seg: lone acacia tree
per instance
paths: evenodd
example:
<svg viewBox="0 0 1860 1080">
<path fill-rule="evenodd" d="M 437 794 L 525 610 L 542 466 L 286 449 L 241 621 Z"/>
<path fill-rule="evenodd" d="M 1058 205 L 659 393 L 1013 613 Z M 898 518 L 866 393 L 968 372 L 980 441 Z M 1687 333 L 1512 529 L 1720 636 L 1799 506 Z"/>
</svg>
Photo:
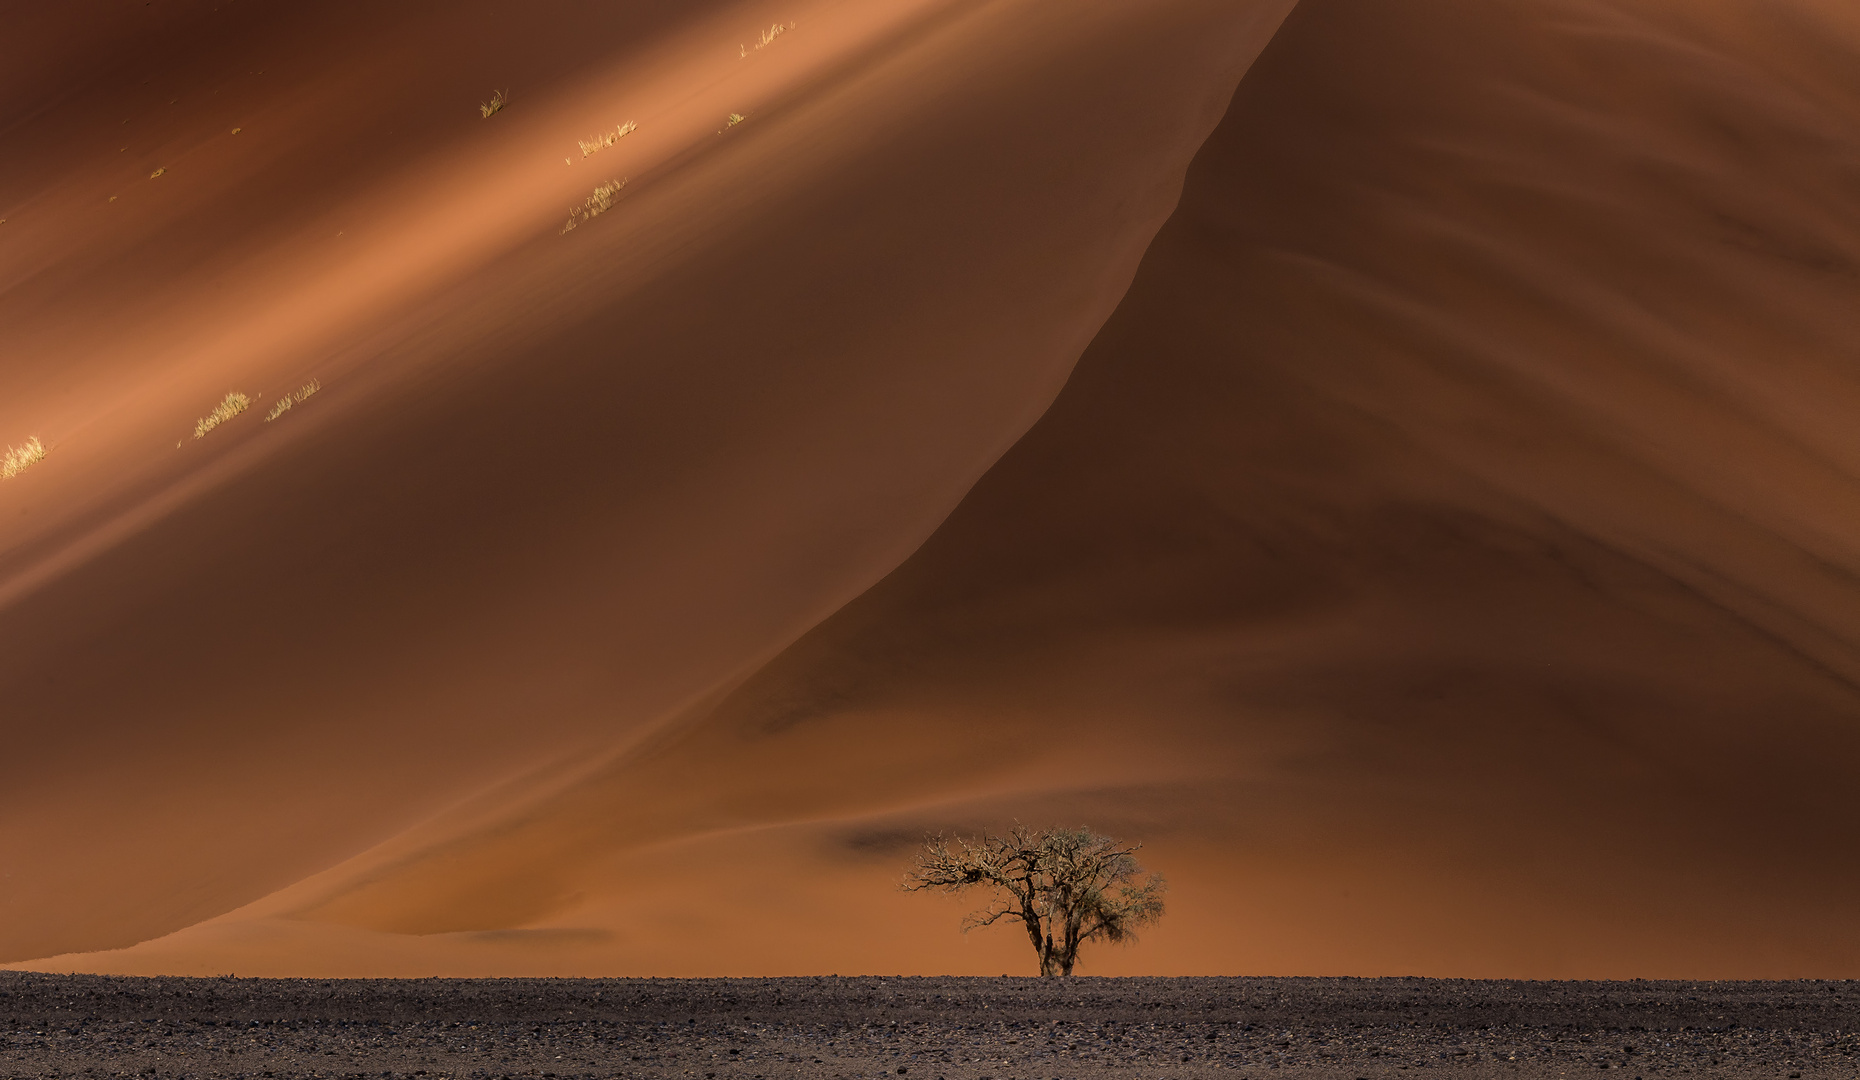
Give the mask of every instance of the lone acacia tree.
<svg viewBox="0 0 1860 1080">
<path fill-rule="evenodd" d="M 929 837 L 902 886 L 906 891 L 938 890 L 957 894 L 980 886 L 996 893 L 988 906 L 968 915 L 963 930 L 1007 920 L 1021 921 L 1038 956 L 1040 976 L 1071 975 L 1081 944 L 1100 939 L 1116 943 L 1134 940 L 1135 929 L 1155 922 L 1163 913 L 1164 878 L 1144 871 L 1134 856 L 1140 845 L 1127 845 L 1085 829 L 1050 828 L 1036 831 L 1018 825 L 1003 837 L 985 833 L 977 839 Z"/>
</svg>

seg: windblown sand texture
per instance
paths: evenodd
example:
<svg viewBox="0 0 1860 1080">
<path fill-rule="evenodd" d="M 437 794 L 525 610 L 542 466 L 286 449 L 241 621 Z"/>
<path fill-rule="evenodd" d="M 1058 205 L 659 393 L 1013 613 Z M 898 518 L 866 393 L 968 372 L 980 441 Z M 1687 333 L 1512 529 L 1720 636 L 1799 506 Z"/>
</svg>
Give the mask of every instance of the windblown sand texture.
<svg viewBox="0 0 1860 1080">
<path fill-rule="evenodd" d="M 0 488 L 0 957 L 46 971 L 302 975 L 715 974 L 1025 971 L 1024 939 L 955 932 L 964 905 L 894 891 L 912 845 L 927 831 L 1050 819 L 1136 837 L 1173 883 L 1169 914 L 1135 949 L 1087 952 L 1084 971 L 1739 977 L 1860 974 L 1860 806 L 1860 10 L 1842 0 L 1118 0 L 1066 8 L 1031 0 L 805 0 L 782 10 L 724 0 L 259 6 L 34 7 L 0 43 L 0 142 L 0 445 L 38 436 L 56 451 Z M 204 439 L 173 445 L 231 385 L 252 399 Z M 640 125 L 584 165 L 576 145 L 619 115 Z M 624 175 L 602 211 L 562 236 L 562 211 Z M 315 381 L 315 401 L 268 425 L 276 401 Z M 487 86 L 513 88 L 491 123 L 477 113 Z"/>
</svg>

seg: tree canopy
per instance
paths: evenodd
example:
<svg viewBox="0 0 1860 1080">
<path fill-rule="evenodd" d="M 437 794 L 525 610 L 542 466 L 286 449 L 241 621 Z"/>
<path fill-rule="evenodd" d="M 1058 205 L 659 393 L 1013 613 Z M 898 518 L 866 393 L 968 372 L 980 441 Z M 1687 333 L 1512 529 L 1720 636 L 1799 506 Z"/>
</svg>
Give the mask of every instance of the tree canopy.
<svg viewBox="0 0 1860 1080">
<path fill-rule="evenodd" d="M 1161 897 L 1167 886 L 1161 875 L 1145 872 L 1134 856 L 1140 845 L 1128 845 L 1083 827 L 1032 830 L 1018 824 L 1005 835 L 984 834 L 975 838 L 929 837 L 902 885 L 908 891 L 934 890 L 957 894 L 980 887 L 994 893 L 989 905 L 968 915 L 963 930 L 1009 920 L 1021 921 L 1038 956 L 1040 976 L 1071 975 L 1081 945 L 1097 940 L 1119 943 L 1134 940 L 1136 928 L 1157 922 L 1165 909 Z"/>
</svg>

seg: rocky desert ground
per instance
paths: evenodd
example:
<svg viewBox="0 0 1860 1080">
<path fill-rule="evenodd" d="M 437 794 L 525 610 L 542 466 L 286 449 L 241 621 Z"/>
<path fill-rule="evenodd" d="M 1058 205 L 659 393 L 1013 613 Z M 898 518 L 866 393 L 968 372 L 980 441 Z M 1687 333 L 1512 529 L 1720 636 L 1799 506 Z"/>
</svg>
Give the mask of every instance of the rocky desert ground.
<svg viewBox="0 0 1860 1080">
<path fill-rule="evenodd" d="M 700 1077 L 706 1080 L 850 1080 L 883 1076 L 930 1080 L 1036 1080 L 1108 1077 L 1282 1076 L 1376 1078 L 1437 1072 L 1457 1076 L 1570 1077 L 1620 1069 L 1620 1076 L 1851 1077 L 1860 1018 L 1860 986 L 1850 982 L 1549 982 L 1328 978 L 918 978 L 335 980 L 134 978 L 3 973 L 0 977 L 0 1076 L 21 1077 L 491 1078 Z"/>
</svg>

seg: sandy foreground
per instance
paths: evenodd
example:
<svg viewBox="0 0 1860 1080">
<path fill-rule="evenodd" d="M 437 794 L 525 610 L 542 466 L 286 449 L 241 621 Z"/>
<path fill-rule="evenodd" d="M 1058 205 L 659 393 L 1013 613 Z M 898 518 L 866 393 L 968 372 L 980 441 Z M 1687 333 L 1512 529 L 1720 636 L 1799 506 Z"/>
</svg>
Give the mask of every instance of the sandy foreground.
<svg viewBox="0 0 1860 1080">
<path fill-rule="evenodd" d="M 652 980 L 336 980 L 198 979 L 8 974 L 0 977 L 0 1068 L 10 1077 L 129 1075 L 172 1077 L 703 1077 L 709 1080 L 902 1076 L 959 1080 L 1128 1076 L 1284 1075 L 1376 1078 L 1433 1069 L 1467 1076 L 1683 1075 L 1790 1077 L 1852 1076 L 1860 992 L 1849 982 L 1525 982 L 1412 979 L 1132 978 L 840 978 Z"/>
</svg>

